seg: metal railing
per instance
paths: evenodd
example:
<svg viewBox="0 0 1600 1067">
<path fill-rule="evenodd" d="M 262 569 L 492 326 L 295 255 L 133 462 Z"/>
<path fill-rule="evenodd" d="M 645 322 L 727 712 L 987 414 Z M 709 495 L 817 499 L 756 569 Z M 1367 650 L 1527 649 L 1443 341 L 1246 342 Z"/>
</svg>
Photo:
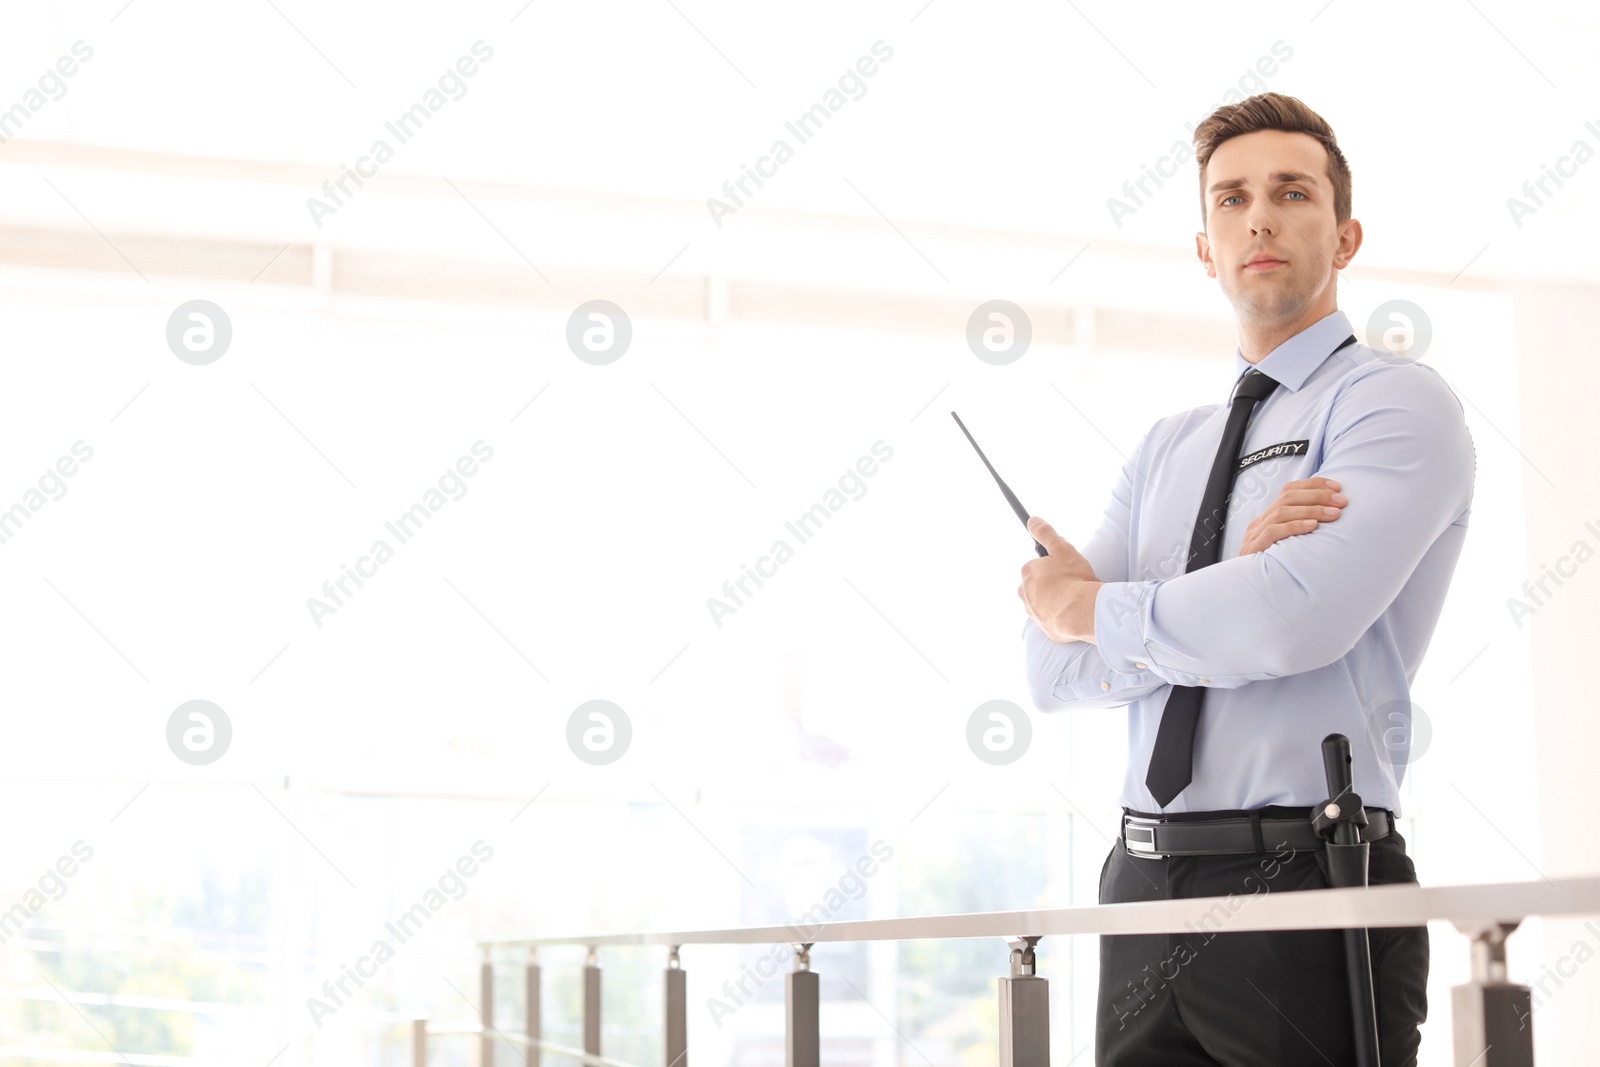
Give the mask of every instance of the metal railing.
<svg viewBox="0 0 1600 1067">
<path fill-rule="evenodd" d="M 504 938 L 480 941 L 480 1025 L 436 1028 L 420 1018 L 413 1025 L 414 1067 L 426 1067 L 429 1037 L 449 1033 L 478 1035 L 482 1067 L 492 1066 L 494 1041 L 505 1040 L 521 1047 L 527 1067 L 540 1067 L 541 1052 L 574 1059 L 592 1067 L 631 1067 L 601 1055 L 601 946 L 660 945 L 669 949 L 664 974 L 664 1066 L 687 1067 L 687 974 L 679 958 L 682 946 L 788 943 L 795 949 L 793 969 L 785 975 L 786 1067 L 820 1067 L 818 973 L 810 968 L 809 949 L 818 943 L 1001 937 L 1008 944 L 1009 968 L 999 979 L 998 1063 L 1003 1067 L 1047 1067 L 1050 1061 L 1048 981 L 1038 970 L 1040 940 L 1053 935 L 1186 933 L 1222 912 L 1230 932 L 1414 926 L 1447 920 L 1471 940 L 1471 981 L 1452 990 L 1454 1061 L 1457 1067 L 1532 1067 L 1531 989 L 1507 979 L 1505 941 L 1525 918 L 1600 915 L 1600 877 L 1528 882 L 1425 887 L 1412 884 L 1194 898 L 1024 911 L 974 913 L 733 929 L 559 937 Z M 575 1049 L 542 1039 L 540 946 L 584 945 L 582 1049 Z M 521 1034 L 504 1032 L 494 1023 L 494 949 L 526 947 L 526 1003 Z"/>
</svg>

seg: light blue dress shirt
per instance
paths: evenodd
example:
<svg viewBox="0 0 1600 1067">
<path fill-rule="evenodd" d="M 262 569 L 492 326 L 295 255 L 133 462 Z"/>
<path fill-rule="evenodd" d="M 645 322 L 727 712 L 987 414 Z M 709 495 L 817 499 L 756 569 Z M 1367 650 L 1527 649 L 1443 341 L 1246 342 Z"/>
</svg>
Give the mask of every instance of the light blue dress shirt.
<svg viewBox="0 0 1600 1067">
<path fill-rule="evenodd" d="M 1281 384 L 1250 416 L 1217 564 L 1185 573 L 1191 536 L 1237 380 L 1251 366 L 1236 349 L 1233 378 L 1215 402 L 1161 418 L 1149 429 L 1123 468 L 1097 530 L 1079 548 L 1102 582 L 1094 610 L 1095 642 L 1052 642 L 1029 617 L 1023 628 L 1026 673 L 1033 702 L 1040 711 L 1127 707 L 1129 758 L 1120 803 L 1139 812 L 1188 812 L 1315 804 L 1327 798 L 1320 742 L 1329 732 L 1345 733 L 1352 744 L 1354 787 L 1366 804 L 1399 812 L 1399 788 L 1409 753 L 1410 689 L 1439 617 L 1464 540 L 1475 479 L 1475 451 L 1460 401 L 1436 369 L 1355 343 L 1333 352 L 1353 331 L 1344 312 L 1335 311 L 1279 345 L 1256 366 Z M 1195 739 L 1192 782 L 1165 808 L 1160 808 L 1144 782 L 1163 708 L 1174 684 L 1207 687 Z M 1242 557 L 1238 554 L 1247 525 L 1274 502 L 1286 482 L 1316 476 L 1337 480 L 1348 499 L 1339 517 Z"/>
</svg>

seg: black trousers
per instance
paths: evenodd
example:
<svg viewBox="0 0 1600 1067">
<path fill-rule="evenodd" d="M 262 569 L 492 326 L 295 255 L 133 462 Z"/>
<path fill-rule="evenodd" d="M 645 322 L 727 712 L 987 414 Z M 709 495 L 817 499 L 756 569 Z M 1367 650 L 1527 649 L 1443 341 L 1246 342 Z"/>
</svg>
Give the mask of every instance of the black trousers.
<svg viewBox="0 0 1600 1067">
<path fill-rule="evenodd" d="M 1234 910 L 1220 905 L 1201 915 L 1184 935 L 1101 935 L 1095 1065 L 1103 1067 L 1355 1067 L 1344 941 L 1339 931 L 1226 931 Z M 1107 857 L 1100 879 L 1099 902 L 1114 903 L 1237 894 L 1241 910 L 1252 894 L 1329 888 L 1325 851 L 1299 851 L 1267 839 L 1265 853 L 1151 859 L 1128 853 L 1119 839 Z M 1427 927 L 1369 928 L 1382 1067 L 1415 1067 L 1420 1038 L 1417 1026 L 1425 1020 L 1429 945 Z M 1370 844 L 1369 884 L 1416 882 L 1415 869 L 1398 831 Z"/>
</svg>

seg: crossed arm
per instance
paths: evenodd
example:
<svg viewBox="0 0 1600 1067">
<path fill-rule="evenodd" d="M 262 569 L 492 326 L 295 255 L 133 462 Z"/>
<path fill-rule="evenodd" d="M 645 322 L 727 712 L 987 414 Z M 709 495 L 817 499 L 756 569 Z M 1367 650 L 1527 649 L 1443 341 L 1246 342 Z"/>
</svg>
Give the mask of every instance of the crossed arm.
<svg viewBox="0 0 1600 1067">
<path fill-rule="evenodd" d="M 1316 474 L 1340 482 L 1350 499 L 1336 522 L 1190 573 L 1152 579 L 1130 574 L 1131 512 L 1145 441 L 1124 466 L 1099 526 L 1081 550 L 1095 580 L 1092 641 L 1053 642 L 1030 614 L 1023 631 L 1027 677 L 1034 704 L 1041 709 L 1122 706 L 1169 683 L 1230 688 L 1323 667 L 1344 657 L 1396 597 L 1434 542 L 1469 510 L 1475 472 L 1475 455 L 1460 403 L 1437 372 L 1423 364 L 1383 365 L 1362 374 L 1343 388 L 1333 402 L 1323 440 L 1323 462 Z"/>
</svg>

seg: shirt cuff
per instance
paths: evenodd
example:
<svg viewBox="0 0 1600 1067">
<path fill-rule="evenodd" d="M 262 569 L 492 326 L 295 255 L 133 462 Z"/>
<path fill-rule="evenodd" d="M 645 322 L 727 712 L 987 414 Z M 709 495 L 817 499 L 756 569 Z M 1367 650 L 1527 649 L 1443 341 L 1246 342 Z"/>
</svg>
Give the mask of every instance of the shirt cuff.
<svg viewBox="0 0 1600 1067">
<path fill-rule="evenodd" d="M 1146 646 L 1146 626 L 1150 613 L 1150 600 L 1161 579 L 1138 582 L 1112 582 L 1102 584 L 1097 593 L 1094 612 L 1095 642 L 1102 657 L 1110 668 L 1121 673 L 1138 673 L 1150 670 L 1153 661 Z"/>
</svg>

